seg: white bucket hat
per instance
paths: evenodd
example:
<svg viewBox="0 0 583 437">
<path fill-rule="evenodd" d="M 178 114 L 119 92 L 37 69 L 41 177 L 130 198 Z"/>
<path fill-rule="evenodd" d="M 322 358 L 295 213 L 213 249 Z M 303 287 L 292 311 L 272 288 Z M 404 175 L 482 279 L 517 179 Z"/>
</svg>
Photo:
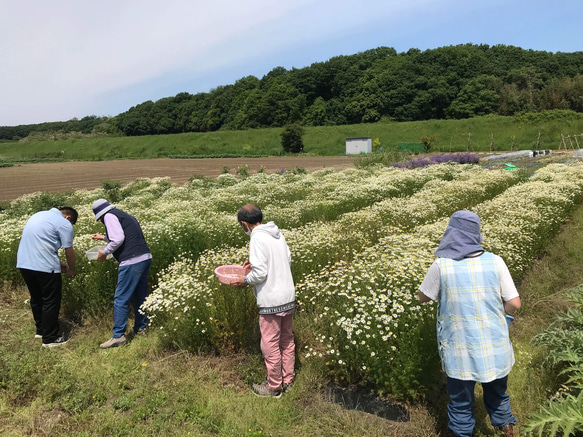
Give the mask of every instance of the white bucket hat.
<svg viewBox="0 0 583 437">
<path fill-rule="evenodd" d="M 96 221 L 97 221 L 107 212 L 115 208 L 115 206 L 111 205 L 107 200 L 103 199 L 99 199 L 94 202 L 93 201 L 92 207 L 93 213 L 94 211 Z"/>
</svg>

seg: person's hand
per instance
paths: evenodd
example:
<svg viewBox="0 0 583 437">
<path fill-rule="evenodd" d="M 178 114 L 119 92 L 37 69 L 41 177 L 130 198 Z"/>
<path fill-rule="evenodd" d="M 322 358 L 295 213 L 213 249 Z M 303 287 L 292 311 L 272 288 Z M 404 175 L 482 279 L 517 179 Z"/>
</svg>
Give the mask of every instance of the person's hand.
<svg viewBox="0 0 583 437">
<path fill-rule="evenodd" d="M 106 261 L 107 257 L 107 255 L 103 253 L 103 250 L 100 250 L 98 253 L 97 260 L 101 262 L 102 262 Z"/>
<path fill-rule="evenodd" d="M 231 283 L 231 285 L 236 287 L 239 288 L 243 288 L 247 286 L 247 285 L 244 281 L 244 276 L 240 276 L 236 281 Z"/>
<path fill-rule="evenodd" d="M 68 268 L 67 271 L 67 275 L 71 278 L 75 277 L 76 275 L 76 271 L 73 269 Z"/>
<path fill-rule="evenodd" d="M 249 260 L 247 260 L 243 263 L 242 267 L 246 269 L 251 269 L 251 262 L 250 264 Z"/>
<path fill-rule="evenodd" d="M 68 265 L 66 264 L 61 261 L 60 262 L 61 273 L 66 273 L 68 270 Z"/>
<path fill-rule="evenodd" d="M 93 233 L 92 240 L 104 240 L 104 236 L 102 234 L 96 233 L 94 235 Z"/>
</svg>

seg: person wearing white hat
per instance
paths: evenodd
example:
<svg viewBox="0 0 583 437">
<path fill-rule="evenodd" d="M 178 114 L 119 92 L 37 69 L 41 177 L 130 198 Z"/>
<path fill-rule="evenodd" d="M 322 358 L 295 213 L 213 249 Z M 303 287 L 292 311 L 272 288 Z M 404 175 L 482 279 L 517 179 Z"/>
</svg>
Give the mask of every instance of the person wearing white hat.
<svg viewBox="0 0 583 437">
<path fill-rule="evenodd" d="M 104 224 L 106 231 L 105 235 L 97 233 L 91 237 L 95 240 L 105 240 L 108 244 L 104 249 L 99 251 L 97 261 L 104 261 L 110 253 L 119 262 L 118 279 L 114 297 L 114 322 L 112 338 L 99 346 L 103 349 L 120 346 L 126 343 L 125 334 L 131 300 L 133 303 L 135 320 L 133 329 L 134 333 L 143 333 L 147 327 L 147 317 L 138 310 L 147 296 L 147 282 L 152 256 L 138 221 L 133 216 L 116 208 L 105 199 L 98 199 L 93 203 L 92 208 L 96 219 Z"/>
</svg>

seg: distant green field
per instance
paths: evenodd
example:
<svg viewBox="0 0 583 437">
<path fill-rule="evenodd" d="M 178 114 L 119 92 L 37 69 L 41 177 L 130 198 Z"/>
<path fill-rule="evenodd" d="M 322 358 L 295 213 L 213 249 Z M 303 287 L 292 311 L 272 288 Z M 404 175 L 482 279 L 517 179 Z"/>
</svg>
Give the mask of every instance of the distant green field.
<svg viewBox="0 0 583 437">
<path fill-rule="evenodd" d="M 461 120 L 434 120 L 413 122 L 364 124 L 322 127 L 306 127 L 304 137 L 305 153 L 321 156 L 343 155 L 345 151 L 345 137 L 370 137 L 379 139 L 384 151 L 396 150 L 399 142 L 418 142 L 421 136 L 435 134 L 438 139 L 432 150 L 438 152 L 458 152 L 467 150 L 469 133 L 471 146 L 474 151 L 489 151 L 493 134 L 495 150 L 509 150 L 514 139 L 514 149 L 534 149 L 540 131 L 540 149 L 557 149 L 562 135 L 580 135 L 583 131 L 583 116 L 566 116 L 552 112 L 551 116 L 545 115 L 529 118 L 490 116 Z M 15 142 L 0 144 L 0 159 L 33 161 L 54 159 L 75 160 L 105 160 L 135 158 L 151 158 L 180 156 L 213 157 L 224 155 L 239 156 L 281 155 L 280 128 L 265 129 L 132 137 L 111 137 L 23 143 Z"/>
</svg>

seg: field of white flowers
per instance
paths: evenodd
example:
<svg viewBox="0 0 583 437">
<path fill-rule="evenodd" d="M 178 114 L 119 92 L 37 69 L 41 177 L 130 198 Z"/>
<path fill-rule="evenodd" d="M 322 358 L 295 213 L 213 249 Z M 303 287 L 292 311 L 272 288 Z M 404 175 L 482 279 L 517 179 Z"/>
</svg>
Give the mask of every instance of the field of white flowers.
<svg viewBox="0 0 583 437">
<path fill-rule="evenodd" d="M 484 247 L 504 257 L 516 281 L 542 251 L 583 198 L 583 164 L 550 164 L 529 177 L 520 172 L 486 170 L 474 165 L 444 164 L 415 169 L 387 168 L 335 171 L 323 170 L 308 174 L 258 174 L 242 179 L 226 173 L 215 180 L 195 179 L 183 187 L 172 186 L 167 179 L 141 179 L 118 190 L 78 191 L 61 195 L 35 194 L 19 198 L 0 212 L 0 273 L 5 282 L 17 283 L 21 280 L 15 268 L 16 249 L 22 228 L 29 216 L 38 210 L 68 204 L 79 211 L 75 242 L 78 258 L 78 276 L 64 283 L 63 312 L 78 318 L 110 317 L 117 270 L 113 262 L 101 263 L 85 261 L 82 252 L 92 247 L 91 234 L 104 231 L 91 212 L 91 202 L 103 196 L 139 219 L 154 257 L 150 281 L 153 289 L 143 308 L 166 347 L 217 352 L 236 350 L 257 344 L 256 308 L 252 290 L 221 286 L 212 271 L 221 264 L 241 263 L 246 259 L 248 239 L 236 221 L 236 210 L 247 202 L 257 204 L 264 212 L 264 221 L 274 221 L 282 230 L 293 254 L 292 268 L 300 305 L 295 321 L 300 360 L 318 360 L 334 378 L 369 383 L 378 391 L 403 395 L 412 394 L 434 376 L 438 363 L 434 326 L 434 305 L 419 305 L 416 294 L 452 212 L 469 208 L 482 218 Z"/>
</svg>

